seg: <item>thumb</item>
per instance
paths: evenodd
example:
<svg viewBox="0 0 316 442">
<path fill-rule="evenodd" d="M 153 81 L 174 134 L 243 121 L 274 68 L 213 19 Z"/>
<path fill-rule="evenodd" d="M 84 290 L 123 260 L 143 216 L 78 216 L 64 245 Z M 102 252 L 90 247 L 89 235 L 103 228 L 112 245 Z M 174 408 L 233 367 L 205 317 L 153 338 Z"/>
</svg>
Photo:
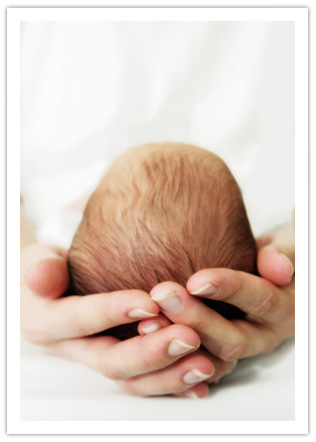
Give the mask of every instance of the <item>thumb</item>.
<svg viewBox="0 0 316 442">
<path fill-rule="evenodd" d="M 290 283 L 294 274 L 295 268 L 295 235 L 294 231 L 290 230 L 275 233 L 266 238 L 260 238 L 257 242 L 258 248 L 257 265 L 259 273 L 261 276 L 278 285 L 283 286 Z"/>
<path fill-rule="evenodd" d="M 27 287 L 32 294 L 38 295 L 54 299 L 62 295 L 67 289 L 69 285 L 69 275 L 67 263 L 67 252 L 65 249 L 37 244 L 32 244 L 21 251 L 20 275 L 21 287 Z"/>
</svg>

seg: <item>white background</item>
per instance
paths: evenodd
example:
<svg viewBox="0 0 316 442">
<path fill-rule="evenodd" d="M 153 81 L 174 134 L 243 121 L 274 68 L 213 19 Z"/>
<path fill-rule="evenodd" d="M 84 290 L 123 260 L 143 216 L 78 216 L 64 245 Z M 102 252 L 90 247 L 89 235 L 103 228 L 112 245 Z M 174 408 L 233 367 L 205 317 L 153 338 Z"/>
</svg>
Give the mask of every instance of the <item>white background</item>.
<svg viewBox="0 0 316 442">
<path fill-rule="evenodd" d="M 68 246 L 63 240 L 66 209 L 94 188 L 109 162 L 127 148 L 150 141 L 182 141 L 212 150 L 223 158 L 231 169 L 242 189 L 251 224 L 256 236 L 291 219 L 294 206 L 294 85 L 295 27 L 293 21 L 247 21 L 224 21 L 235 19 L 236 12 L 228 16 L 226 11 L 213 23 L 214 12 L 209 13 L 208 21 L 200 21 L 206 16 L 197 9 L 179 19 L 180 10 L 166 11 L 159 9 L 148 17 L 137 10 L 122 17 L 121 11 L 108 22 L 93 22 L 93 15 L 84 22 L 23 22 L 21 26 L 21 190 L 26 210 L 39 228 L 39 240 Z"/>
</svg>

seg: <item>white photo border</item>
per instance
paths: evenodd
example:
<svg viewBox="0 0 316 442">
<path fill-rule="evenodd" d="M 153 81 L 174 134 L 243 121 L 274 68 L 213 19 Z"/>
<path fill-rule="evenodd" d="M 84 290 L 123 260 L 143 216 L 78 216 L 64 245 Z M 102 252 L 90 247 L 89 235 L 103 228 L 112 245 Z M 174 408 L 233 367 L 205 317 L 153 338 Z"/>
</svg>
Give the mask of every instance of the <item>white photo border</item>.
<svg viewBox="0 0 316 442">
<path fill-rule="evenodd" d="M 216 8 L 198 7 L 169 8 L 159 7 L 79 8 L 7 8 L 7 245 L 7 293 L 17 295 L 7 297 L 7 434 L 306 434 L 308 430 L 308 187 L 308 8 Z M 21 21 L 291 21 L 295 22 L 295 148 L 296 250 L 296 284 L 300 291 L 300 302 L 296 303 L 295 414 L 295 421 L 231 421 L 189 422 L 164 422 L 163 429 L 160 421 L 115 422 L 85 421 L 78 422 L 52 421 L 20 421 L 20 331 L 19 304 L 19 280 L 16 276 L 19 272 L 20 239 L 19 235 L 20 185 L 20 53 L 20 25 Z"/>
</svg>

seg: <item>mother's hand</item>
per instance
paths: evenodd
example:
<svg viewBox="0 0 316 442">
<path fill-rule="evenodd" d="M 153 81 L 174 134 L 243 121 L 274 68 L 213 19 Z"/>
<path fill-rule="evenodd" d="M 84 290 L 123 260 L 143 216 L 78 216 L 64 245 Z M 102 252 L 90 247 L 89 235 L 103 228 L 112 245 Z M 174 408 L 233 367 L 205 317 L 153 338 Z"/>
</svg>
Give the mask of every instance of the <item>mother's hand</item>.
<svg viewBox="0 0 316 442">
<path fill-rule="evenodd" d="M 147 293 L 137 290 L 95 294 L 87 296 L 63 296 L 69 285 L 69 277 L 67 265 L 67 251 L 59 248 L 34 244 L 21 251 L 21 328 L 26 339 L 31 343 L 45 346 L 59 355 L 76 362 L 82 363 L 110 378 L 115 380 L 128 392 L 141 396 L 163 394 L 185 395 L 204 398 L 208 392 L 208 387 L 204 381 L 214 375 L 214 371 L 220 374 L 230 370 L 232 363 L 225 363 L 203 351 L 196 352 L 200 345 L 200 338 L 195 331 L 184 325 L 167 325 L 167 319 L 160 315 L 158 306 Z M 96 334 L 113 327 L 149 317 L 155 318 L 161 329 L 152 334 L 150 326 L 140 335 L 122 342 L 111 336 L 96 336 Z"/>
<path fill-rule="evenodd" d="M 294 270 L 295 260 L 294 231 L 286 231 L 277 233 L 258 240 L 258 270 L 263 277 L 228 269 L 206 269 L 198 272 L 190 278 L 185 289 L 176 283 L 170 282 L 164 282 L 155 287 L 151 292 L 152 299 L 156 301 L 165 315 L 174 323 L 187 325 L 196 331 L 200 337 L 203 347 L 223 361 L 230 361 L 272 351 L 276 348 L 286 339 L 294 335 L 295 329 L 295 291 Z M 227 320 L 219 314 L 202 303 L 196 296 L 230 303 L 244 311 L 246 315 L 244 319 Z M 218 376 L 214 376 L 210 381 L 216 380 Z"/>
</svg>

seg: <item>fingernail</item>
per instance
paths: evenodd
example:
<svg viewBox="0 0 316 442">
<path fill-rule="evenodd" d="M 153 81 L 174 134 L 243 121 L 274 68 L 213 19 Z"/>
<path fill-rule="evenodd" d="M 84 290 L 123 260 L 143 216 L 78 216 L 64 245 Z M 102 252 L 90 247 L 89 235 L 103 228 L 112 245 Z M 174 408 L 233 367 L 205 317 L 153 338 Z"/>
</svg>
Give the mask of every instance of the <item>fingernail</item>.
<svg viewBox="0 0 316 442">
<path fill-rule="evenodd" d="M 209 283 L 190 293 L 194 295 L 214 295 L 219 291 L 219 287 L 214 284 L 210 283 Z"/>
<path fill-rule="evenodd" d="M 153 332 L 161 328 L 161 324 L 157 323 L 156 323 L 152 325 L 144 328 L 141 328 L 141 331 L 146 334 L 152 333 Z"/>
<path fill-rule="evenodd" d="M 152 317 L 157 316 L 157 314 L 148 312 L 144 310 L 136 308 L 128 312 L 128 316 L 131 318 L 140 318 L 138 319 Z"/>
<path fill-rule="evenodd" d="M 209 374 L 205 374 L 196 369 L 192 369 L 184 375 L 183 380 L 186 384 L 191 384 L 203 381 L 204 380 L 211 377 L 214 373 Z"/>
<path fill-rule="evenodd" d="M 175 339 L 170 342 L 168 349 L 168 355 L 171 356 L 177 356 L 182 355 L 189 352 L 189 351 L 194 349 L 195 347 L 191 345 L 185 343 L 179 340 Z"/>
<path fill-rule="evenodd" d="M 174 291 L 171 290 L 156 294 L 151 296 L 154 301 L 158 303 L 160 307 L 164 310 L 165 313 L 174 314 L 179 312 L 183 309 L 183 305 L 180 299 L 176 294 Z"/>
<path fill-rule="evenodd" d="M 279 253 L 280 256 L 285 259 L 290 266 L 291 268 L 291 273 L 290 278 L 292 278 L 294 274 L 294 267 L 289 258 L 285 255 L 283 253 Z"/>
<path fill-rule="evenodd" d="M 194 399 L 201 399 L 196 393 L 190 390 L 185 392 L 184 391 L 184 395 L 189 398 Z"/>
</svg>

